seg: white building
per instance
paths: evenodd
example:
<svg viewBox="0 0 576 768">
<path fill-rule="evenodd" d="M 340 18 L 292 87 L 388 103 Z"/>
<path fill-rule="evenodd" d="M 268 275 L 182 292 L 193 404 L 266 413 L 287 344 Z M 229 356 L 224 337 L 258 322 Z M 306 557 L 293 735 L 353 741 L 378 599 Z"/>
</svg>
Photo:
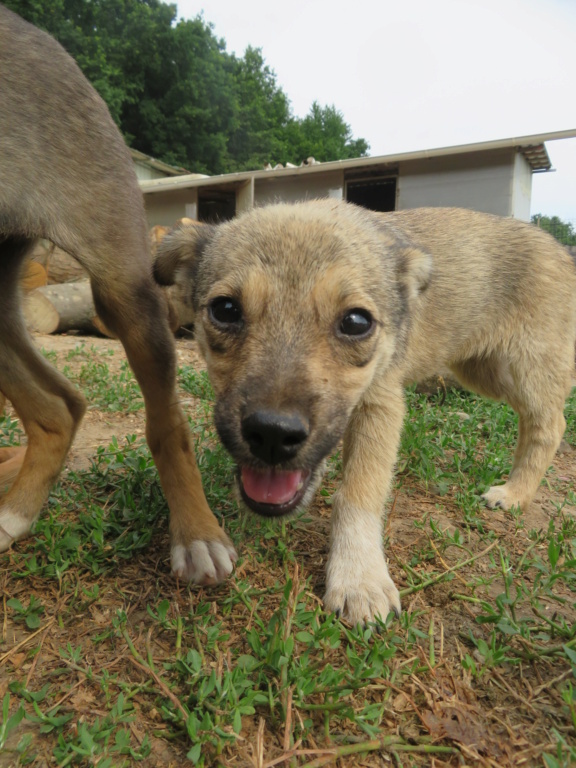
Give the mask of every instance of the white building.
<svg viewBox="0 0 576 768">
<path fill-rule="evenodd" d="M 305 164 L 301 166 L 242 172 L 209 177 L 196 174 L 141 180 L 150 227 L 156 224 L 171 226 L 178 219 L 184 217 L 206 221 L 226 220 L 251 207 L 281 201 L 293 201 L 327 197 L 347 200 L 381 212 L 427 206 L 457 206 L 528 220 L 530 212 L 532 174 L 552 170 L 545 141 L 576 137 L 576 129 L 566 131 L 391 155 L 330 162 Z"/>
</svg>

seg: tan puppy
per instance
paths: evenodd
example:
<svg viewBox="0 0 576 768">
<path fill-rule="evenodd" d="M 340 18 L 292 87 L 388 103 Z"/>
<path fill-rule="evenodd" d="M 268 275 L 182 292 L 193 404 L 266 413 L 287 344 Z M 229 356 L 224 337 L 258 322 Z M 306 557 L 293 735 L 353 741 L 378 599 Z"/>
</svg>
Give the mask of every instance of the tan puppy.
<svg viewBox="0 0 576 768">
<path fill-rule="evenodd" d="M 191 445 L 187 422 L 178 405 L 175 389 L 175 356 L 166 303 L 152 276 L 150 249 L 142 199 L 130 155 L 105 105 L 74 63 L 57 42 L 0 5 L 0 390 L 13 404 L 23 423 L 29 441 L 24 461 L 13 486 L 0 502 L 0 552 L 28 533 L 60 470 L 86 406 L 83 398 L 69 382 L 50 367 L 29 341 L 20 307 L 19 279 L 24 259 L 37 238 L 46 238 L 76 258 L 90 274 L 97 313 L 123 343 L 130 363 L 141 386 L 146 405 L 147 437 L 171 511 L 172 571 L 181 578 L 203 583 L 215 583 L 230 573 L 236 553 L 207 506 Z M 0 454 L 0 462 L 12 460 L 12 452 Z"/>
<path fill-rule="evenodd" d="M 156 265 L 157 277 L 162 282 L 178 281 L 196 313 L 196 332 L 216 394 L 215 422 L 222 441 L 237 462 L 240 496 L 248 508 L 267 516 L 283 515 L 309 503 L 320 481 L 324 459 L 344 436 L 342 484 L 334 500 L 325 605 L 354 623 L 400 609 L 399 594 L 387 571 L 382 542 L 383 507 L 389 493 L 404 415 L 403 386 L 449 368 L 463 385 L 481 394 L 508 402 L 519 415 L 520 434 L 512 471 L 506 483 L 489 489 L 484 496 L 489 506 L 529 505 L 566 428 L 562 409 L 571 384 L 576 332 L 576 271 L 567 252 L 548 235 L 530 225 L 467 210 L 427 208 L 380 215 L 348 204 L 325 200 L 257 209 L 208 231 L 181 228 L 164 238 Z"/>
</svg>

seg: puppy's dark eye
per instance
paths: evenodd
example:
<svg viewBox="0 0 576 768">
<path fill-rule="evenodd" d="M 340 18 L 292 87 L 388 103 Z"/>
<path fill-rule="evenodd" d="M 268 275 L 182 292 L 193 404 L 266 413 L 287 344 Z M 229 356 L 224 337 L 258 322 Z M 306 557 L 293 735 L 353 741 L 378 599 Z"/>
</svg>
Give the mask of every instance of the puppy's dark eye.
<svg viewBox="0 0 576 768">
<path fill-rule="evenodd" d="M 222 296 L 212 300 L 208 307 L 208 313 L 211 320 L 218 326 L 236 326 L 242 321 L 242 312 L 240 306 L 235 300 L 228 297 Z"/>
<path fill-rule="evenodd" d="M 346 336 L 360 337 L 368 335 L 373 326 L 373 319 L 371 315 L 367 310 L 356 308 L 346 312 L 340 323 L 339 328 L 340 333 Z"/>
</svg>

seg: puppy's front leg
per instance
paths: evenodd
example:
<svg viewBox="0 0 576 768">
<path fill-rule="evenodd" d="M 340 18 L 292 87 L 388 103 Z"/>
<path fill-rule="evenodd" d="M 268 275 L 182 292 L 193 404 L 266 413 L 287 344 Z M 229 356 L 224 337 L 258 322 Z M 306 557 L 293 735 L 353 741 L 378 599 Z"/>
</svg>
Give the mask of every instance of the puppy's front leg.
<svg viewBox="0 0 576 768">
<path fill-rule="evenodd" d="M 384 505 L 389 491 L 398 449 L 405 408 L 403 390 L 400 384 L 374 384 L 363 400 L 356 408 L 349 422 L 344 439 L 342 484 L 334 500 L 331 525 L 331 542 L 327 568 L 327 588 L 324 602 L 326 609 L 334 611 L 353 624 L 373 620 L 377 615 L 384 619 L 390 611 L 400 612 L 400 599 L 398 591 L 389 575 L 383 548 L 383 529 Z"/>
</svg>

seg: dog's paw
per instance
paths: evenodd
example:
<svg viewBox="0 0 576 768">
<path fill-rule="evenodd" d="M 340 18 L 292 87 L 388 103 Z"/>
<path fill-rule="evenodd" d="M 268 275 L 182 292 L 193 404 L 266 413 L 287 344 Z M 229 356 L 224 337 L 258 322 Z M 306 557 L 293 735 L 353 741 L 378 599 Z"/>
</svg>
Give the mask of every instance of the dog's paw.
<svg viewBox="0 0 576 768">
<path fill-rule="evenodd" d="M 514 507 L 521 507 L 526 506 L 526 501 L 511 489 L 508 483 L 497 486 L 493 486 L 486 492 L 482 496 L 488 507 L 493 509 L 500 508 L 504 510 L 508 510 Z"/>
<path fill-rule="evenodd" d="M 173 544 L 171 551 L 172 574 L 180 579 L 204 586 L 216 585 L 226 579 L 232 571 L 237 557 L 237 553 L 228 538 L 223 533 L 220 539 L 204 541 L 196 540 L 187 546 L 180 544 Z"/>
<path fill-rule="evenodd" d="M 325 608 L 336 613 L 343 619 L 354 625 L 370 623 L 378 617 L 384 621 L 392 610 L 398 616 L 401 610 L 400 595 L 389 574 L 383 547 L 381 517 L 346 503 L 341 492 L 336 498 L 333 511 L 330 552 L 327 565 L 326 580 Z"/>
<path fill-rule="evenodd" d="M 377 616 L 384 621 L 392 610 L 398 617 L 401 610 L 400 594 L 389 575 L 384 554 L 380 546 L 371 545 L 372 552 L 365 552 L 365 557 L 336 558 L 332 552 L 329 559 L 327 571 L 327 586 L 324 602 L 325 609 L 336 613 L 343 619 L 354 625 L 373 621 Z"/>
<path fill-rule="evenodd" d="M 9 509 L 0 512 L 0 552 L 7 551 L 15 541 L 25 536 L 30 530 L 32 523 Z"/>
<path fill-rule="evenodd" d="M 335 612 L 339 617 L 354 625 L 373 622 L 377 617 L 384 620 L 392 610 L 398 617 L 401 611 L 400 594 L 390 577 L 386 575 L 381 584 L 351 585 L 330 585 L 324 597 L 324 606 L 326 610 Z"/>
</svg>

